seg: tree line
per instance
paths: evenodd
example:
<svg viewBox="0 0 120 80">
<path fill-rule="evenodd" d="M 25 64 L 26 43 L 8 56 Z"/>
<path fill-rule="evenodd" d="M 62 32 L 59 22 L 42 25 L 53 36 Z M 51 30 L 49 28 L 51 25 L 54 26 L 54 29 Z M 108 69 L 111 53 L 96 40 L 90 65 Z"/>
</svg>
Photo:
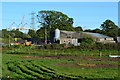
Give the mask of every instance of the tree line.
<svg viewBox="0 0 120 80">
<path fill-rule="evenodd" d="M 50 34 L 52 31 L 53 33 L 56 28 L 57 28 L 61 30 L 71 31 L 75 31 L 80 32 L 78 31 L 83 31 L 82 26 L 73 26 L 74 20 L 75 19 L 71 18 L 65 14 L 61 12 L 57 11 L 49 10 L 51 11 L 47 10 L 41 10 L 43 11 L 39 11 L 37 17 L 39 25 L 40 23 L 40 27 L 39 29 L 35 31 L 36 30 L 29 30 L 27 34 L 24 33 L 18 30 L 14 30 L 8 31 L 6 29 L 2 29 L 2 36 L 0 37 L 7 38 L 19 38 L 23 39 L 27 38 L 31 38 L 35 40 L 41 40 L 43 39 L 44 41 L 45 37 L 49 39 L 50 38 Z M 116 38 L 118 36 L 120 36 L 120 27 L 119 27 L 111 20 L 108 19 L 106 20 L 101 24 L 99 28 L 93 30 L 89 29 L 84 30 L 84 32 L 90 32 L 103 34 L 108 36 Z"/>
</svg>

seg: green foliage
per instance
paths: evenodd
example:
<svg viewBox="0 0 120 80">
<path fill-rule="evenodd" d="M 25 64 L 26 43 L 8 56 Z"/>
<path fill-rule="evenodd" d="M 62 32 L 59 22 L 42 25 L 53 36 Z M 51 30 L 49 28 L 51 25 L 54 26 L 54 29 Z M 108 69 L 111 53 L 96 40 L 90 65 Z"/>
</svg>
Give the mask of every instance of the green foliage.
<svg viewBox="0 0 120 80">
<path fill-rule="evenodd" d="M 83 31 L 85 32 L 92 32 L 94 31 L 90 29 L 86 29 L 86 30 Z"/>
<path fill-rule="evenodd" d="M 31 37 L 33 37 L 37 36 L 36 31 L 34 30 L 29 30 L 28 33 Z"/>
<path fill-rule="evenodd" d="M 93 30 L 89 29 L 86 29 L 85 32 L 90 32 L 103 34 L 108 36 L 116 38 L 116 37 L 120 35 L 120 28 L 112 21 L 108 19 L 109 20 L 107 20 L 101 24 L 100 28 L 103 30 L 101 30 L 97 28 Z"/>
<path fill-rule="evenodd" d="M 64 44 L 51 44 L 51 48 L 54 49 L 66 48 L 64 47 L 67 45 Z"/>
<path fill-rule="evenodd" d="M 108 36 L 116 38 L 118 35 L 118 28 L 120 28 L 116 25 L 115 24 L 114 22 L 110 20 L 106 20 L 105 23 L 104 21 L 102 25 L 101 23 L 101 27 L 103 31 L 103 34 L 108 35 Z"/>
<path fill-rule="evenodd" d="M 81 39 L 81 44 L 92 44 L 94 42 L 92 38 L 85 38 Z"/>
<path fill-rule="evenodd" d="M 8 31 L 6 29 L 4 30 L 3 28 L 2 33 L 2 37 L 5 38 L 22 38 L 22 39 L 26 38 L 30 38 L 32 37 L 28 34 L 26 34 L 18 30 L 14 30 Z"/>
<path fill-rule="evenodd" d="M 83 31 L 82 27 L 80 26 L 78 26 L 74 28 L 76 32 L 77 31 L 78 32 L 79 31 Z"/>
<path fill-rule="evenodd" d="M 115 43 L 111 44 L 107 44 L 99 43 L 89 44 L 81 43 L 81 45 L 77 47 L 74 48 L 85 49 L 93 49 L 97 50 L 95 49 L 100 50 L 120 50 L 120 45 L 119 47 L 120 43 L 114 44 Z"/>
<path fill-rule="evenodd" d="M 2 38 L 2 43 L 4 43 L 4 45 L 8 45 L 8 44 L 16 42 L 14 40 L 14 38 Z"/>
<path fill-rule="evenodd" d="M 120 36 L 120 27 L 118 30 L 118 36 Z"/>
<path fill-rule="evenodd" d="M 25 33 L 20 37 L 23 39 L 27 38 L 31 38 L 32 37 L 28 34 L 25 34 Z"/>
<path fill-rule="evenodd" d="M 22 46 L 20 45 L 10 45 L 10 48 L 20 48 Z"/>
<path fill-rule="evenodd" d="M 14 33 L 15 33 L 15 37 L 14 35 L 15 38 L 20 38 L 24 37 L 23 34 L 23 32 L 21 32 L 18 30 L 13 30 L 9 32 Z"/>
<path fill-rule="evenodd" d="M 51 32 L 52 32 L 57 28 L 61 30 L 73 31 L 74 30 L 73 23 L 73 18 L 69 18 L 67 15 L 62 13 L 63 12 L 53 11 L 48 11 L 42 10 L 44 11 L 39 11 L 37 16 L 38 18 L 38 20 L 42 27 L 38 30 L 36 31 L 38 32 L 36 32 L 39 37 L 39 38 L 43 38 L 47 37 L 49 40 L 50 36 L 49 37 L 50 33 Z"/>
<path fill-rule="evenodd" d="M 60 28 L 59 29 L 66 27 L 72 27 L 73 22 L 73 18 L 70 18 L 66 15 L 61 12 L 55 11 L 48 11 L 42 10 L 44 11 L 39 11 L 38 14 L 39 21 L 43 27 L 45 27 L 49 29 L 51 28 L 52 29 Z"/>
<path fill-rule="evenodd" d="M 101 32 L 103 31 L 98 28 L 95 29 L 91 32 L 98 33 L 103 33 Z"/>
<path fill-rule="evenodd" d="M 10 33 L 10 32 L 5 29 L 2 29 L 2 38 L 11 38 Z"/>
<path fill-rule="evenodd" d="M 85 37 L 81 39 L 81 44 L 93 44 L 95 40 L 95 38 L 90 35 L 86 34 L 82 35 Z"/>
<path fill-rule="evenodd" d="M 56 44 L 44 44 L 46 45 L 36 47 L 36 48 L 41 49 L 61 49 L 65 48 L 65 44 L 58 44 L 54 43 Z"/>
<path fill-rule="evenodd" d="M 39 38 L 44 38 L 45 34 L 44 36 L 45 32 L 45 28 L 42 27 L 36 31 L 36 35 L 37 34 Z"/>
</svg>

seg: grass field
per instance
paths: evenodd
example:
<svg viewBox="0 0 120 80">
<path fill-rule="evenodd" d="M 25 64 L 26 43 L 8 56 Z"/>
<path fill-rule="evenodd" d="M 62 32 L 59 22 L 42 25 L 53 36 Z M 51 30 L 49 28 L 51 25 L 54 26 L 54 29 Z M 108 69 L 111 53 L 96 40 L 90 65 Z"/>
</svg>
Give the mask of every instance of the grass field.
<svg viewBox="0 0 120 80">
<path fill-rule="evenodd" d="M 109 58 L 108 55 L 111 54 L 118 54 L 120 53 L 119 49 L 118 51 L 114 50 L 100 50 L 102 51 L 96 50 L 87 50 L 69 49 L 54 49 L 56 50 L 48 49 L 37 49 L 29 47 L 22 47 L 20 48 L 3 48 L 2 55 L 3 64 L 2 65 L 2 73 L 3 71 L 2 77 L 3 79 L 10 78 L 19 79 L 17 78 L 27 79 L 31 79 L 55 80 L 117 80 L 118 74 L 118 64 L 119 58 Z M 101 57 L 100 55 L 101 53 Z"/>
</svg>

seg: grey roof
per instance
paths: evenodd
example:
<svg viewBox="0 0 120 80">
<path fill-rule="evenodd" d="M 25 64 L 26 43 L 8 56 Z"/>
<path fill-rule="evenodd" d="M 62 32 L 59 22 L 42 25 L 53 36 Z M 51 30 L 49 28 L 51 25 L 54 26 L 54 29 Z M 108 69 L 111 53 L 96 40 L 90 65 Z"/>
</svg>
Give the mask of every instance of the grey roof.
<svg viewBox="0 0 120 80">
<path fill-rule="evenodd" d="M 81 38 L 81 32 L 68 31 L 60 30 L 60 35 L 61 33 L 60 37 L 63 38 Z"/>
<path fill-rule="evenodd" d="M 83 32 L 83 33 L 91 35 L 96 37 L 107 38 L 113 38 L 102 34 L 96 33 L 87 32 Z"/>
</svg>

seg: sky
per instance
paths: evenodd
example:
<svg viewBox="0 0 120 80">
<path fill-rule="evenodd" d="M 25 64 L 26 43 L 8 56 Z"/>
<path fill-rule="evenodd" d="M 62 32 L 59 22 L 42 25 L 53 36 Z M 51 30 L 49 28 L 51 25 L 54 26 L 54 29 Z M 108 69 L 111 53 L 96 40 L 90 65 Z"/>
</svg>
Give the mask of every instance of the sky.
<svg viewBox="0 0 120 80">
<path fill-rule="evenodd" d="M 29 24 L 24 27 L 26 27 L 30 26 L 31 20 L 31 13 L 34 12 L 35 14 L 35 19 L 38 12 L 38 11 L 45 10 L 52 10 L 61 12 L 65 14 L 69 17 L 74 19 L 74 23 L 73 26 L 80 26 L 84 28 L 85 29 L 93 29 L 100 28 L 100 26 L 105 20 L 109 19 L 113 21 L 117 26 L 118 24 L 118 2 L 2 2 L 2 13 L 1 11 L 2 17 L 2 24 L 0 22 L 0 24 L 3 27 L 1 28 L 6 28 L 11 27 L 11 25 L 14 21 L 18 26 L 21 23 L 23 15 L 24 17 L 24 23 L 25 23 Z M 36 29 L 40 28 L 38 27 L 37 18 L 35 21 L 35 27 Z M 14 24 L 13 27 L 15 26 Z"/>
<path fill-rule="evenodd" d="M 27 1 L 32 2 L 118 2 L 120 0 L 1 0 L 1 2 L 29 2 Z"/>
</svg>

